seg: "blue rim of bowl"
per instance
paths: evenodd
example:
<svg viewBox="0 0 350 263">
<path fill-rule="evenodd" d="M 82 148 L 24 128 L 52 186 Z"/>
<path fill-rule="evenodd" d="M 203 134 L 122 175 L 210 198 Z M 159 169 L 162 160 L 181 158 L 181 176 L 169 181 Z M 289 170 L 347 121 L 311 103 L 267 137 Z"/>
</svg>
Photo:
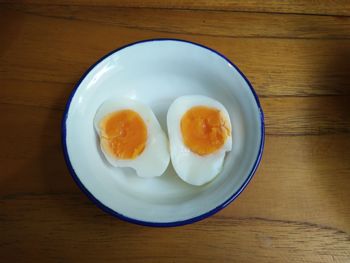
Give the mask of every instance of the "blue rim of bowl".
<svg viewBox="0 0 350 263">
<path fill-rule="evenodd" d="M 262 157 L 265 139 L 264 114 L 257 95 L 251 84 L 247 78 L 238 67 L 222 54 L 215 50 L 204 45 L 186 40 L 171 38 L 158 38 L 156 39 L 148 39 L 135 42 L 125 45 L 110 52 L 101 58 L 87 69 L 89 70 L 84 73 L 75 86 L 68 99 L 63 115 L 61 129 L 62 145 L 65 161 L 69 171 L 75 182 L 81 190 L 81 191 L 85 193 L 92 202 L 105 212 L 122 220 L 139 225 L 157 227 L 170 227 L 186 225 L 202 220 L 213 215 L 228 205 L 237 198 L 250 182 L 258 167 Z M 239 189 L 220 205 L 207 212 L 195 217 L 183 220 L 171 222 L 154 222 L 144 221 L 128 217 L 113 210 L 105 205 L 94 196 L 83 184 L 75 172 L 70 160 L 67 148 L 66 136 L 67 134 L 66 123 L 71 102 L 75 94 L 81 83 L 93 68 L 106 58 L 115 53 L 121 50 L 132 46 L 149 42 L 156 42 L 159 41 L 173 41 L 187 43 L 209 50 L 222 58 L 233 67 L 234 67 L 247 83 L 255 99 L 255 101 L 260 113 L 261 129 L 261 137 L 259 149 L 255 162 L 248 176 Z"/>
</svg>

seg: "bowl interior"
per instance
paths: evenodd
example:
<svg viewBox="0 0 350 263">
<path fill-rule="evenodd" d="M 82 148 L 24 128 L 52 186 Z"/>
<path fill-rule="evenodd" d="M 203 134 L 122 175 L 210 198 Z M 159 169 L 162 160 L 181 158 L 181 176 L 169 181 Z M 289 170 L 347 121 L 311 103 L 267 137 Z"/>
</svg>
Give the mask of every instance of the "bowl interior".
<svg viewBox="0 0 350 263">
<path fill-rule="evenodd" d="M 132 45 L 111 54 L 98 63 L 82 80 L 73 96 L 67 112 L 65 125 L 66 131 L 65 144 L 69 161 L 78 180 L 95 199 L 114 212 L 131 219 L 147 223 L 167 223 L 183 221 L 198 217 L 228 203 L 232 196 L 239 193 L 249 180 L 258 161 L 261 152 L 263 132 L 261 111 L 249 85 L 237 70 L 226 60 L 211 50 L 186 42 L 170 40 L 150 41 Z M 98 138 L 93 127 L 93 120 L 97 109 L 105 100 L 115 97 L 127 97 L 139 100 L 147 104 L 152 108 L 165 131 L 167 110 L 173 100 L 181 95 L 199 94 L 211 97 L 221 102 L 229 112 L 232 124 L 233 144 L 232 151 L 226 155 L 223 171 L 211 182 L 201 187 L 192 186 L 182 181 L 175 173 L 171 163 L 164 175 L 158 178 L 146 179 L 138 177 L 132 169 L 124 168 L 115 168 L 108 164 L 100 150 Z"/>
</svg>

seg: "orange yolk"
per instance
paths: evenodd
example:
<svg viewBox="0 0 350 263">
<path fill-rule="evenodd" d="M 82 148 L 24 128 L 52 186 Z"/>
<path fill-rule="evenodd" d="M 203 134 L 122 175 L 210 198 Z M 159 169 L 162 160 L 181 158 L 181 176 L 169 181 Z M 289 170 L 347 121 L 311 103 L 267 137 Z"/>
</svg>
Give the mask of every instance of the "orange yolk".
<svg viewBox="0 0 350 263">
<path fill-rule="evenodd" d="M 187 111 L 184 115 L 181 120 L 181 130 L 184 143 L 191 151 L 200 155 L 206 155 L 212 153 L 221 148 L 224 144 L 231 131 L 228 127 L 226 121 L 223 117 L 219 110 L 214 108 L 210 108 L 205 106 L 196 106 Z"/>
<path fill-rule="evenodd" d="M 134 159 L 142 153 L 145 148 L 146 143 L 147 139 L 147 131 L 146 124 L 138 113 L 132 110 L 122 110 L 110 114 L 103 118 L 100 124 L 101 134 L 101 144 L 106 150 L 114 155 L 120 159 Z"/>
</svg>

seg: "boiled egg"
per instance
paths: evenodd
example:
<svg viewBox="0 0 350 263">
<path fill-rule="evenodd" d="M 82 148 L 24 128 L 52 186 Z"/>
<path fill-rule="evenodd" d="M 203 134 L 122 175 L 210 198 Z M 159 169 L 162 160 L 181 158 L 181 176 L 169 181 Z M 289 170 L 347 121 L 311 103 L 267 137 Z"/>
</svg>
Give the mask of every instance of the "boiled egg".
<svg viewBox="0 0 350 263">
<path fill-rule="evenodd" d="M 176 172 L 182 180 L 190 184 L 199 186 L 208 183 L 218 175 L 222 169 L 226 153 L 232 149 L 232 145 L 231 124 L 229 114 L 223 105 L 219 102 L 209 97 L 198 95 L 190 95 L 177 98 L 171 105 L 168 111 L 167 118 L 168 134 L 169 136 L 171 161 Z"/>
<path fill-rule="evenodd" d="M 111 99 L 104 102 L 97 110 L 94 120 L 94 127 L 99 136 L 101 150 L 106 159 L 112 166 L 119 167 L 129 167 L 134 169 L 139 176 L 148 178 L 162 175 L 166 169 L 170 161 L 170 157 L 167 137 L 161 127 L 156 117 L 150 107 L 136 100 L 125 98 Z"/>
</svg>

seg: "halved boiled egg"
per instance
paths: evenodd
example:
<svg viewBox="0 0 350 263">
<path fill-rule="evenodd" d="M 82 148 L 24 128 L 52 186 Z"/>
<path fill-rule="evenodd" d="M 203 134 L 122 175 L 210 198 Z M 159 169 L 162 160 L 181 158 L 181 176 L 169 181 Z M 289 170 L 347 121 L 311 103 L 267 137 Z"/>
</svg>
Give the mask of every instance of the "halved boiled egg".
<svg viewBox="0 0 350 263">
<path fill-rule="evenodd" d="M 202 185 L 214 179 L 220 172 L 224 164 L 225 153 L 231 150 L 232 146 L 231 124 L 228 112 L 222 104 L 215 100 L 205 96 L 195 95 L 184 96 L 177 99 L 172 103 L 168 111 L 167 118 L 167 122 L 170 145 L 170 152 L 172 163 L 177 174 L 186 182 L 193 185 Z"/>
<path fill-rule="evenodd" d="M 129 167 L 134 169 L 139 176 L 144 177 L 153 177 L 162 175 L 166 169 L 170 161 L 168 145 L 168 140 L 151 108 L 138 101 L 126 98 L 107 100 L 100 106 L 96 113 L 94 120 L 94 126 L 100 138 L 100 146 L 103 153 L 110 164 L 116 167 Z"/>
</svg>

